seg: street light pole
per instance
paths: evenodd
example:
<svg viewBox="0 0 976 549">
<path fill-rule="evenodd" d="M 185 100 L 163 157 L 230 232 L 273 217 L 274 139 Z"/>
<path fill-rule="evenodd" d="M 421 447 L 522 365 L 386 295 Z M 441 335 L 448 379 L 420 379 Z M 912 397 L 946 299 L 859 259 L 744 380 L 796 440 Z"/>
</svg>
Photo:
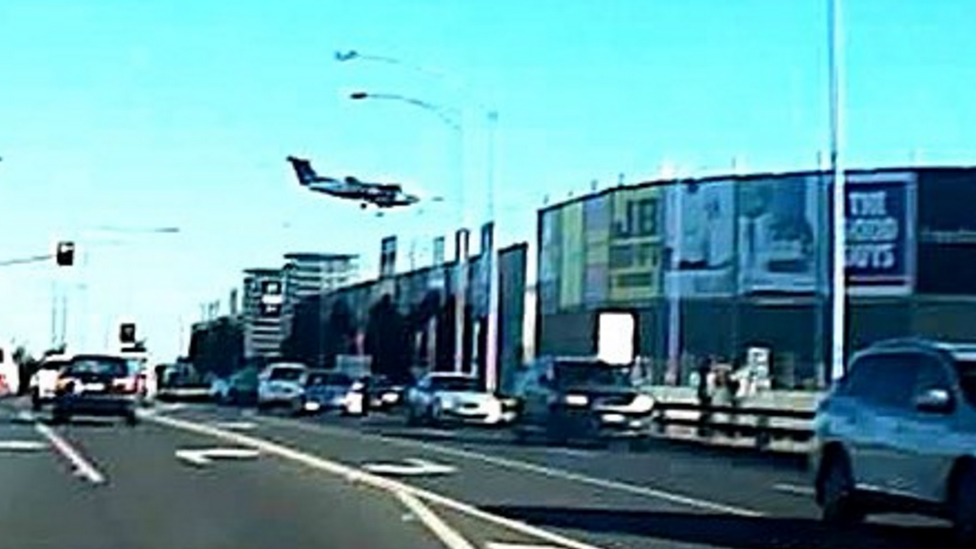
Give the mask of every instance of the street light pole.
<svg viewBox="0 0 976 549">
<path fill-rule="evenodd" d="M 457 181 L 457 209 L 462 232 L 456 233 L 457 275 L 457 289 L 455 301 L 455 325 L 454 368 L 456 372 L 464 372 L 464 359 L 465 317 L 468 269 L 467 209 L 465 205 L 464 134 L 463 119 L 457 120 L 451 116 L 454 110 L 419 99 L 398 94 L 380 93 L 354 92 L 349 97 L 354 100 L 377 99 L 401 102 L 435 114 L 442 122 L 456 133 L 458 151 Z"/>
<path fill-rule="evenodd" d="M 407 68 L 415 72 L 430 76 L 448 84 L 455 92 L 464 97 L 465 104 L 474 102 L 485 115 L 488 125 L 488 175 L 486 187 L 487 196 L 488 220 L 494 229 L 494 201 L 495 135 L 498 118 L 498 111 L 476 101 L 472 101 L 472 95 L 463 83 L 444 71 L 418 65 L 389 56 L 365 54 L 355 50 L 348 50 L 343 52 L 337 51 L 334 58 L 339 62 L 346 62 L 360 60 L 375 62 Z M 491 390 L 497 381 L 497 352 L 495 339 L 497 335 L 497 289 L 498 281 L 497 272 L 494 267 L 495 261 L 495 239 L 491 238 L 488 252 L 490 259 L 489 303 L 487 314 L 487 351 L 485 359 L 486 373 L 486 384 Z M 468 224 L 466 219 L 461 226 L 466 228 Z M 460 361 L 456 367 L 460 370 Z M 464 283 L 468 282 L 465 275 Z M 463 157 L 463 150 L 459 156 Z"/>
<path fill-rule="evenodd" d="M 844 376 L 845 371 L 846 305 L 846 253 L 846 184 L 844 172 L 842 150 L 843 146 L 842 139 L 841 50 L 843 45 L 839 27 L 840 19 L 840 0 L 828 0 L 829 70 L 830 124 L 831 133 L 830 154 L 831 166 L 833 174 L 832 197 L 833 201 L 832 260 L 832 289 L 831 294 L 832 318 L 831 380 L 837 380 Z"/>
</svg>

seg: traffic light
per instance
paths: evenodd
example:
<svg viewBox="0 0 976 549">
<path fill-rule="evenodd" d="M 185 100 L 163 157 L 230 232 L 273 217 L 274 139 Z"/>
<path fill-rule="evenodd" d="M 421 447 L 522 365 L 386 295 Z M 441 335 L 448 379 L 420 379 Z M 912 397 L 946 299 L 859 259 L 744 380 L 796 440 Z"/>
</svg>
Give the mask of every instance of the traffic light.
<svg viewBox="0 0 976 549">
<path fill-rule="evenodd" d="M 72 266 L 74 262 L 75 246 L 73 242 L 67 241 L 62 241 L 57 244 L 56 253 L 56 262 L 58 266 Z"/>
<path fill-rule="evenodd" d="M 132 344 L 136 343 L 136 327 L 135 323 L 121 323 L 119 329 L 119 342 L 125 344 Z"/>
</svg>

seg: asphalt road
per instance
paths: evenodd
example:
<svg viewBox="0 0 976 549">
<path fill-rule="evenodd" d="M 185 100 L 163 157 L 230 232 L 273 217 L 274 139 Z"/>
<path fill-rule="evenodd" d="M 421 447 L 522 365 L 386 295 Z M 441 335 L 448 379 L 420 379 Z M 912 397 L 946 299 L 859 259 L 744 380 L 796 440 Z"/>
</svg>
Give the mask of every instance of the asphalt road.
<svg viewBox="0 0 976 549">
<path fill-rule="evenodd" d="M 903 517 L 886 517 L 854 529 L 832 532 L 820 524 L 808 491 L 809 479 L 800 459 L 763 457 L 747 453 L 657 442 L 644 451 L 516 445 L 505 430 L 407 428 L 399 417 L 373 416 L 365 420 L 324 416 L 300 419 L 204 405 L 160 405 L 138 427 L 88 422 L 51 429 L 0 409 L 0 547 L 429 547 L 511 549 L 516 547 L 633 548 L 898 548 L 948 546 L 948 531 L 942 524 Z M 45 431 L 61 438 L 91 463 L 103 482 L 92 482 L 91 470 L 77 476 Z M 238 455 L 201 464 L 193 449 L 235 449 Z M 2 441 L 43 441 L 43 448 L 9 444 Z"/>
</svg>

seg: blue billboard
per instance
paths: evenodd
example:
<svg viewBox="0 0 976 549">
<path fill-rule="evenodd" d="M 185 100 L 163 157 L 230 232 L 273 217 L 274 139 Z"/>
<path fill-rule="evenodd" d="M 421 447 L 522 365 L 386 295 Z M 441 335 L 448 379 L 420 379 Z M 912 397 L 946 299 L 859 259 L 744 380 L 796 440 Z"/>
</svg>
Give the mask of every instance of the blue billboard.
<svg viewBox="0 0 976 549">
<path fill-rule="evenodd" d="M 847 181 L 846 220 L 846 272 L 851 294 L 864 295 L 892 295 L 907 294 L 912 291 L 915 269 L 915 241 L 912 222 L 915 209 L 915 174 L 907 173 L 892 173 L 850 174 Z"/>
</svg>

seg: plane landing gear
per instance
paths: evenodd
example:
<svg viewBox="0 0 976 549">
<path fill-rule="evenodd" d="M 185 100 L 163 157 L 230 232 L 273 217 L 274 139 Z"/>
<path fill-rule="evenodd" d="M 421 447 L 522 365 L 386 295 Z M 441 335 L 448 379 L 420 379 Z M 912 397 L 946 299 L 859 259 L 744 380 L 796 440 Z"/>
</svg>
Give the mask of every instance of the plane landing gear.
<svg viewBox="0 0 976 549">
<path fill-rule="evenodd" d="M 360 208 L 364 210 L 367 209 L 368 205 L 366 202 L 364 202 L 360 204 Z"/>
</svg>

